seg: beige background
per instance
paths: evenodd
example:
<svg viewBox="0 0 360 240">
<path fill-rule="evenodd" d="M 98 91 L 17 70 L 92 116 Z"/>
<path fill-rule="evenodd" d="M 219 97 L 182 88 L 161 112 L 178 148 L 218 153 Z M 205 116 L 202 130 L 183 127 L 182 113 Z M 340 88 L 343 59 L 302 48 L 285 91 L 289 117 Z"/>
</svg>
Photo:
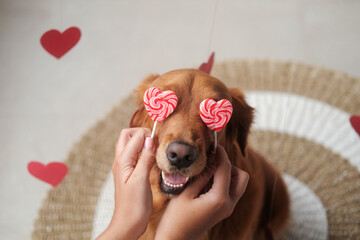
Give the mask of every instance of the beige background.
<svg viewBox="0 0 360 240">
<path fill-rule="evenodd" d="M 0 239 L 29 239 L 38 210 L 50 186 L 33 178 L 26 170 L 27 162 L 34 160 L 45 163 L 63 160 L 73 144 L 115 104 L 137 86 L 143 77 L 150 73 L 162 73 L 175 68 L 194 67 L 206 60 L 212 50 L 216 51 L 216 60 L 247 59 L 267 59 L 300 61 L 346 72 L 360 78 L 360 1 L 297 1 L 293 0 L 257 1 L 204 0 L 192 1 L 150 1 L 38 0 L 34 1 L 0 0 L 0 188 Z M 58 60 L 47 53 L 41 46 L 39 40 L 44 32 L 53 28 L 63 31 L 71 26 L 78 26 L 82 32 L 81 40 L 70 52 Z"/>
</svg>

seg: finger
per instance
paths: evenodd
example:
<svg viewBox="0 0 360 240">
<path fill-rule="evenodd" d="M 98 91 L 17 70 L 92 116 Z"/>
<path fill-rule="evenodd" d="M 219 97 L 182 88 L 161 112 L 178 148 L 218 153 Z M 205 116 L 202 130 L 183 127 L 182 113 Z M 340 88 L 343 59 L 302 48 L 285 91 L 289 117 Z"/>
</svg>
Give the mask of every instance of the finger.
<svg viewBox="0 0 360 240">
<path fill-rule="evenodd" d="M 226 152 L 222 146 L 217 146 L 216 158 L 218 162 L 218 166 L 214 174 L 214 181 L 213 185 L 212 190 L 218 191 L 220 194 L 224 194 L 228 195 L 229 193 L 231 177 L 231 164 Z"/>
<path fill-rule="evenodd" d="M 215 172 L 216 168 L 215 159 L 215 155 L 213 154 L 212 153 L 208 159 L 208 163 L 207 170 L 202 173 L 202 174 L 195 178 L 194 182 L 193 182 L 187 187 L 182 195 L 186 196 L 190 198 L 194 198 L 198 196 L 199 196 L 200 193 L 205 187 L 213 176 Z"/>
<path fill-rule="evenodd" d="M 118 156 L 123 150 L 128 142 L 138 129 L 136 128 L 129 128 L 125 129 L 122 129 L 119 136 L 116 146 L 116 156 Z"/>
<path fill-rule="evenodd" d="M 141 130 L 135 132 L 135 133 L 130 139 L 123 151 L 116 159 L 120 168 L 127 177 L 132 173 L 137 163 L 139 155 L 143 147 L 145 138 L 151 134 L 143 129 L 139 129 Z"/>
<path fill-rule="evenodd" d="M 126 145 L 138 129 L 132 128 L 128 128 L 126 129 L 122 129 L 119 136 L 116 146 L 115 151 L 115 159 L 112 166 L 112 169 L 114 177 L 115 178 L 121 170 L 122 176 L 128 176 L 133 170 L 130 165 L 126 170 L 122 165 L 121 162 L 122 157 L 121 154 L 125 148 Z M 126 180 L 127 177 L 122 179 Z M 125 174 L 123 173 L 128 172 Z"/>
<path fill-rule="evenodd" d="M 194 198 L 198 197 L 201 191 L 209 182 L 214 173 L 214 171 L 212 170 L 210 170 L 203 173 L 196 177 L 194 181 L 188 186 L 186 188 L 182 194 L 179 196 L 183 196 L 189 198 Z"/>
<path fill-rule="evenodd" d="M 127 144 L 134 135 L 139 131 L 146 131 L 150 132 L 150 129 L 144 128 L 126 128 L 128 129 L 123 129 L 120 134 L 118 141 L 116 145 L 116 156 L 117 156 L 121 153 L 122 153 L 125 148 Z"/>
<path fill-rule="evenodd" d="M 116 145 L 116 156 L 117 156 L 123 152 L 130 140 L 137 132 L 142 131 L 146 131 L 150 133 L 150 129 L 144 128 L 126 128 L 128 129 L 123 129 L 120 134 L 118 141 Z"/>
<path fill-rule="evenodd" d="M 244 193 L 248 184 L 249 178 L 249 174 L 246 172 L 234 166 L 233 165 L 231 172 L 231 177 L 230 192 L 230 196 L 232 199 L 232 200 L 237 202 L 242 196 Z"/>
<path fill-rule="evenodd" d="M 140 174 L 140 176 L 144 176 L 147 180 L 149 177 L 149 175 L 154 163 L 154 158 L 155 158 L 154 154 L 155 150 L 154 145 L 154 141 L 152 138 L 148 137 L 145 140 L 144 146 L 142 150 L 141 155 L 138 161 L 133 174 Z"/>
</svg>

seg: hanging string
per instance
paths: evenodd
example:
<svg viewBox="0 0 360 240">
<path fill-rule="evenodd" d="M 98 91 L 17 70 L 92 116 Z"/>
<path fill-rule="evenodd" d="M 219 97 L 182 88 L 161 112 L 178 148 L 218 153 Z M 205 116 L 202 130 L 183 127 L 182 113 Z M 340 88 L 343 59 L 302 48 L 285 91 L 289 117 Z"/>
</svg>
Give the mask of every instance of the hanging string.
<svg viewBox="0 0 360 240">
<path fill-rule="evenodd" d="M 211 53 L 212 43 L 213 36 L 215 23 L 217 12 L 218 4 L 218 0 L 215 0 L 215 5 L 213 15 L 211 27 L 210 32 L 209 41 L 208 52 Z"/>
<path fill-rule="evenodd" d="M 60 0 L 60 31 L 64 30 L 63 29 L 63 0 Z"/>
<path fill-rule="evenodd" d="M 208 51 L 209 53 L 213 52 L 211 51 L 212 47 L 212 42 L 214 31 L 215 24 L 217 12 L 218 4 L 218 0 L 215 0 L 215 5 L 212 20 L 212 24 L 211 24 L 209 40 Z M 214 131 L 214 153 L 216 153 L 217 143 L 217 133 L 218 132 Z"/>
</svg>

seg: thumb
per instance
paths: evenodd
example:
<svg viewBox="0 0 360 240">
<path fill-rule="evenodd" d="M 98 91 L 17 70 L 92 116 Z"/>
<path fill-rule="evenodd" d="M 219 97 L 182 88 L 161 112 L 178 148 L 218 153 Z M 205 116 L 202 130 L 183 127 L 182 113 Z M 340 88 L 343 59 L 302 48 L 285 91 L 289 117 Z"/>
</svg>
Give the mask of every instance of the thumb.
<svg viewBox="0 0 360 240">
<path fill-rule="evenodd" d="M 153 166 L 155 156 L 154 158 L 154 154 L 155 151 L 154 146 L 154 142 L 153 138 L 147 137 L 145 140 L 144 146 L 142 150 L 141 155 L 138 161 L 134 171 L 135 174 L 140 174 L 148 178 L 151 170 Z"/>
<path fill-rule="evenodd" d="M 211 155 L 208 160 L 210 162 L 209 166 L 206 171 L 199 175 L 184 191 L 183 196 L 187 196 L 191 198 L 194 198 L 198 196 L 204 188 L 209 182 L 213 176 L 216 170 L 215 161 L 215 156 Z"/>
<path fill-rule="evenodd" d="M 246 172 L 234 166 L 232 166 L 231 173 L 230 193 L 230 196 L 234 199 L 232 200 L 238 201 L 244 193 L 248 184 L 249 178 L 249 174 Z"/>
</svg>

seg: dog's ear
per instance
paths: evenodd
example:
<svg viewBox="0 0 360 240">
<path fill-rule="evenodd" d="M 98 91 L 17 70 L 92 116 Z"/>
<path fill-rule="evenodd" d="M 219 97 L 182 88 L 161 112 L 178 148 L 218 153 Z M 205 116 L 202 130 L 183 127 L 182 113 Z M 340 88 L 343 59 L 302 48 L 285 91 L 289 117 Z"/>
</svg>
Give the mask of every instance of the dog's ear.
<svg viewBox="0 0 360 240">
<path fill-rule="evenodd" d="M 241 151 L 245 157 L 246 151 L 247 139 L 253 119 L 253 115 L 254 109 L 250 106 L 249 106 L 245 100 L 244 94 L 240 90 L 235 88 L 230 88 L 230 93 L 232 97 L 233 113 L 231 118 L 227 126 L 226 131 L 227 138 L 231 141 L 237 140 Z"/>
<path fill-rule="evenodd" d="M 146 126 L 146 122 L 147 118 L 146 117 L 143 99 L 144 99 L 144 94 L 147 89 L 151 87 L 152 82 L 160 76 L 158 75 L 148 75 L 150 76 L 146 77 L 135 91 L 136 95 L 136 103 L 138 107 L 136 111 L 133 115 L 130 121 L 130 127 L 135 127 Z"/>
</svg>

